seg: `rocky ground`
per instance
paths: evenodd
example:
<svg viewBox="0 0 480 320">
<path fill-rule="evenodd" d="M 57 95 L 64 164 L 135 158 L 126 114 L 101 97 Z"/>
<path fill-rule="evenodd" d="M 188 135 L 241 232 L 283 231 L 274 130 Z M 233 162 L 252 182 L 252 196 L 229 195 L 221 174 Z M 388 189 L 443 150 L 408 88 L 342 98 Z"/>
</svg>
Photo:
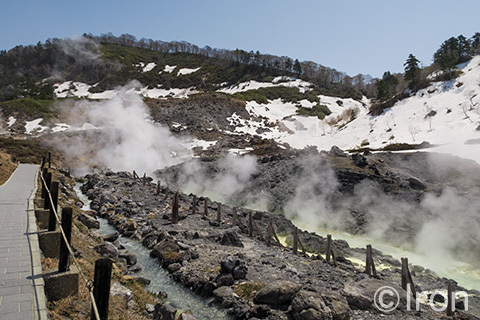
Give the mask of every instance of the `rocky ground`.
<svg viewBox="0 0 480 320">
<path fill-rule="evenodd" d="M 158 188 L 148 177 L 144 183 L 139 179 L 134 179 L 131 173 L 119 173 L 105 172 L 86 176 L 82 190 L 89 196 L 94 214 L 107 218 L 123 236 L 136 238 L 151 251 L 151 256 L 159 260 L 175 279 L 191 290 L 202 296 L 214 296 L 237 319 L 438 319 L 446 315 L 434 312 L 424 305 L 421 312 L 406 311 L 406 292 L 399 288 L 400 278 L 399 262 L 374 250 L 374 257 L 377 264 L 381 262 L 391 267 L 379 272 L 378 278 L 371 278 L 347 259 L 351 256 L 362 256 L 366 250 L 350 248 L 345 241 L 333 241 L 333 249 L 337 256 L 336 266 L 331 262 L 326 262 L 319 253 L 324 253 L 326 241 L 322 236 L 299 230 L 299 239 L 314 255 L 293 254 L 292 250 L 275 244 L 268 246 L 260 237 L 265 237 L 268 224 L 272 220 L 278 235 L 292 234 L 293 224 L 282 215 L 272 214 L 240 208 L 236 211 L 241 224 L 233 225 L 234 209 L 225 205 L 221 206 L 220 222 L 217 221 L 218 204 L 197 196 L 194 214 L 193 195 L 179 194 L 179 223 L 172 223 L 172 203 L 174 192 L 164 187 Z M 389 313 L 383 313 L 375 307 L 374 296 L 377 289 L 387 285 L 396 288 L 402 300 L 398 309 Z M 447 287 L 447 279 L 437 277 L 421 268 L 411 266 L 418 291 Z M 474 315 L 479 313 L 478 292 L 471 292 L 470 311 L 457 310 L 457 319 L 476 319 Z M 249 236 L 249 213 L 262 235 L 253 227 L 253 236 Z M 208 215 L 204 214 L 204 202 L 207 201 Z M 123 257 L 124 264 L 130 263 Z"/>
</svg>

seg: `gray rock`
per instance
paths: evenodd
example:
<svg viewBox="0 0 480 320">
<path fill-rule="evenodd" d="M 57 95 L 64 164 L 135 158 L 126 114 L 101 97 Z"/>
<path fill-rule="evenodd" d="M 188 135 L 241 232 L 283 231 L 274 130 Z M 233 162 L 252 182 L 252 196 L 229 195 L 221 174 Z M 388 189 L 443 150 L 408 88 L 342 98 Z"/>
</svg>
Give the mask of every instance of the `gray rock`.
<svg viewBox="0 0 480 320">
<path fill-rule="evenodd" d="M 218 302 L 222 303 L 227 300 L 232 298 L 233 293 L 233 289 L 231 287 L 227 286 L 221 286 L 213 291 L 213 295 Z"/>
<path fill-rule="evenodd" d="M 177 311 L 173 306 L 169 305 L 170 304 L 157 303 L 154 308 L 154 312 L 153 317 L 154 320 L 175 320 L 175 316 Z"/>
<path fill-rule="evenodd" d="M 226 286 L 230 286 L 234 284 L 234 279 L 232 275 L 233 274 L 221 273 L 217 276 L 217 277 L 215 281 L 218 287 Z"/>
<path fill-rule="evenodd" d="M 394 295 L 386 294 L 383 295 L 383 302 L 386 304 L 392 303 L 396 304 L 398 300 L 395 291 L 399 294 L 400 301 L 397 308 L 402 309 L 406 309 L 407 303 L 407 292 L 399 286 L 395 284 L 392 284 L 386 281 L 371 278 L 367 278 L 354 283 L 348 283 L 344 286 L 343 293 L 347 300 L 350 307 L 362 310 L 377 310 L 374 299 L 375 295 L 383 287 L 389 290 L 393 289 Z M 414 300 L 411 296 L 411 310 L 415 309 Z"/>
<path fill-rule="evenodd" d="M 98 245 L 94 247 L 94 250 L 98 253 L 103 257 L 115 259 L 119 256 L 119 251 L 115 245 L 113 243 L 109 242 L 105 242 L 105 243 Z"/>
<path fill-rule="evenodd" d="M 292 314 L 294 319 L 299 320 L 308 320 L 327 319 L 331 319 L 333 318 L 331 310 L 326 305 L 322 297 L 319 293 L 315 292 L 302 290 L 298 292 L 292 302 Z"/>
<path fill-rule="evenodd" d="M 239 237 L 237 233 L 233 231 L 227 231 L 221 236 L 220 241 L 220 243 L 223 245 L 239 247 L 241 247 L 243 248 L 244 246 Z"/>
<path fill-rule="evenodd" d="M 145 310 L 149 313 L 153 313 L 155 309 L 155 306 L 151 304 L 147 303 L 145 306 Z"/>
<path fill-rule="evenodd" d="M 190 310 L 186 310 L 188 311 L 185 311 L 181 314 L 180 315 L 178 319 L 179 320 L 193 320 L 197 319 L 195 318 Z"/>
<path fill-rule="evenodd" d="M 109 234 L 105 235 L 102 236 L 102 237 L 104 241 L 113 242 L 118 239 L 119 235 L 118 231 L 115 231 Z"/>
<path fill-rule="evenodd" d="M 128 302 L 129 301 L 133 298 L 133 294 L 132 291 L 121 284 L 117 281 L 114 281 L 110 289 L 110 294 L 113 296 L 118 296 L 122 298 L 126 301 Z"/>
<path fill-rule="evenodd" d="M 346 153 L 337 146 L 333 145 L 335 146 L 332 146 L 329 153 L 332 155 L 342 157 L 347 157 L 347 153 Z"/>
<path fill-rule="evenodd" d="M 290 301 L 294 296 L 300 289 L 302 285 L 282 280 L 278 280 L 272 282 L 268 284 L 257 292 L 254 297 L 254 301 L 257 303 L 278 304 L 282 304 Z"/>
<path fill-rule="evenodd" d="M 127 264 L 131 266 L 136 264 L 137 262 L 137 258 L 135 254 L 132 251 L 124 249 L 123 250 L 119 250 L 119 257 L 126 259 L 127 263 Z"/>
<path fill-rule="evenodd" d="M 99 229 L 100 227 L 100 222 L 95 218 L 85 213 L 83 213 L 78 216 L 78 220 L 84 224 L 87 228 L 92 229 Z"/>
</svg>

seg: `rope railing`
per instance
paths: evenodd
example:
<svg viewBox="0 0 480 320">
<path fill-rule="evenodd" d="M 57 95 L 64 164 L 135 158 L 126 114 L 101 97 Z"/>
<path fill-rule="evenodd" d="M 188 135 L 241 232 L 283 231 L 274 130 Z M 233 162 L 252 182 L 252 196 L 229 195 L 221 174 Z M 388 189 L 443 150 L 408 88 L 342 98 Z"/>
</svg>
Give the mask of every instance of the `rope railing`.
<svg viewBox="0 0 480 320">
<path fill-rule="evenodd" d="M 91 281 L 87 279 L 80 266 L 75 256 L 72 248 L 62 227 L 61 222 L 57 210 L 53 204 L 54 204 L 53 198 L 49 188 L 46 182 L 42 172 L 40 170 L 40 177 L 42 181 L 42 184 L 47 195 L 51 205 L 51 209 L 53 212 L 56 220 L 56 224 L 59 228 L 63 239 L 66 246 L 81 277 L 84 282 L 87 289 L 89 293 L 90 299 L 92 303 L 92 309 L 96 320 L 101 320 L 101 318 L 98 310 L 93 291 Z"/>
</svg>

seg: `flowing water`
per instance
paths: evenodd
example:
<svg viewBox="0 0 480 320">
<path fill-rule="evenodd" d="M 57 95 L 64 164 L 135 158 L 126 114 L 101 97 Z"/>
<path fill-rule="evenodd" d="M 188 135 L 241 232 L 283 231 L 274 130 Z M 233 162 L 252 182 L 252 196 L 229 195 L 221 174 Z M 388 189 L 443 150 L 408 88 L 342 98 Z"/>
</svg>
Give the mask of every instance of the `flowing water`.
<svg viewBox="0 0 480 320">
<path fill-rule="evenodd" d="M 146 288 L 146 290 L 155 293 L 162 291 L 169 294 L 165 301 L 180 311 L 189 310 L 192 312 L 196 319 L 203 320 L 211 320 L 232 319 L 222 307 L 211 298 L 207 299 L 200 297 L 173 280 L 168 272 L 162 268 L 157 259 L 151 258 L 148 251 L 142 244 L 135 240 L 129 238 L 119 237 L 119 242 L 127 249 L 135 253 L 137 257 L 137 265 L 141 266 L 142 270 L 135 275 L 149 279 L 151 282 Z M 99 231 L 103 234 L 113 233 L 116 229 L 108 223 L 107 219 L 99 218 L 100 226 Z M 85 205 L 83 209 L 88 211 L 90 201 L 80 190 L 77 184 L 75 190 L 79 198 Z"/>
</svg>

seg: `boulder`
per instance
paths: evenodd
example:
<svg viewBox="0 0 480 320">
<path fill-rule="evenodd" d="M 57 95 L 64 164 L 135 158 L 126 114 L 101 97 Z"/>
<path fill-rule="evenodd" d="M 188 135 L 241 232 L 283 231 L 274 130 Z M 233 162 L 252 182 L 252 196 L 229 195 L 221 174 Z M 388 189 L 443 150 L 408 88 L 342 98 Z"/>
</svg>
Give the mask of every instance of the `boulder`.
<svg viewBox="0 0 480 320">
<path fill-rule="evenodd" d="M 301 286 L 300 284 L 294 283 L 288 281 L 280 280 L 271 282 L 257 292 L 254 297 L 254 301 L 257 303 L 276 304 L 283 304 L 288 302 L 292 300 L 296 293 L 300 290 Z"/>
<path fill-rule="evenodd" d="M 232 299 L 233 291 L 233 290 L 231 287 L 227 286 L 221 286 L 213 291 L 213 295 L 218 302 L 223 303 Z"/>
<path fill-rule="evenodd" d="M 118 239 L 119 235 L 118 231 L 115 231 L 109 234 L 105 235 L 102 236 L 102 237 L 104 241 L 113 242 Z"/>
<path fill-rule="evenodd" d="M 133 294 L 132 291 L 121 284 L 117 281 L 114 281 L 110 289 L 110 295 L 114 296 L 118 296 L 122 298 L 127 302 L 131 300 L 133 298 Z"/>
<path fill-rule="evenodd" d="M 87 228 L 92 229 L 99 229 L 100 227 L 100 223 L 96 218 L 89 215 L 85 213 L 83 213 L 78 216 L 78 220 L 84 224 Z"/>
<path fill-rule="evenodd" d="M 347 157 L 347 153 L 346 153 L 337 146 L 333 145 L 335 146 L 332 146 L 329 153 L 334 156 L 345 157 Z"/>
<path fill-rule="evenodd" d="M 241 247 L 243 248 L 244 246 L 239 237 L 237 233 L 233 231 L 225 231 L 220 237 L 220 243 L 223 245 L 230 246 Z"/>
<path fill-rule="evenodd" d="M 230 286 L 234 284 L 234 279 L 232 275 L 233 274 L 224 273 L 220 273 L 215 280 L 215 284 L 216 283 L 218 287 L 225 286 Z"/>
<path fill-rule="evenodd" d="M 307 320 L 328 319 L 332 319 L 332 311 L 326 305 L 322 297 L 319 293 L 310 291 L 300 290 L 296 295 L 292 302 L 292 314 L 294 319 L 299 320 Z"/>
<path fill-rule="evenodd" d="M 153 320 L 175 320 L 175 316 L 177 312 L 177 310 L 172 306 L 168 304 L 158 303 L 157 303 L 154 308 Z"/>
<path fill-rule="evenodd" d="M 178 318 L 178 320 L 195 320 L 195 318 L 190 310 L 186 310 L 188 311 L 185 311 L 181 314 L 180 315 Z"/>
<path fill-rule="evenodd" d="M 109 242 L 105 242 L 105 243 L 98 245 L 94 247 L 94 250 L 98 253 L 103 257 L 115 259 L 119 256 L 119 251 L 115 245 L 113 243 Z"/>
<path fill-rule="evenodd" d="M 127 264 L 131 266 L 136 264 L 137 262 L 137 258 L 135 254 L 132 251 L 124 249 L 123 250 L 119 250 L 119 257 L 126 259 L 127 263 Z"/>
<path fill-rule="evenodd" d="M 398 306 L 399 309 L 406 309 L 407 303 L 407 292 L 397 285 L 379 279 L 367 278 L 354 283 L 348 283 L 344 286 L 343 293 L 347 300 L 350 307 L 353 308 L 363 310 L 377 310 L 377 308 L 374 299 L 375 296 L 381 293 L 380 290 L 389 290 L 388 294 L 383 294 L 383 303 L 387 305 L 391 303 L 397 304 L 398 300 L 395 291 L 400 299 Z M 410 300 L 411 304 L 411 310 L 415 310 L 414 300 L 412 296 Z M 389 293 L 391 289 L 393 296 Z"/>
</svg>

